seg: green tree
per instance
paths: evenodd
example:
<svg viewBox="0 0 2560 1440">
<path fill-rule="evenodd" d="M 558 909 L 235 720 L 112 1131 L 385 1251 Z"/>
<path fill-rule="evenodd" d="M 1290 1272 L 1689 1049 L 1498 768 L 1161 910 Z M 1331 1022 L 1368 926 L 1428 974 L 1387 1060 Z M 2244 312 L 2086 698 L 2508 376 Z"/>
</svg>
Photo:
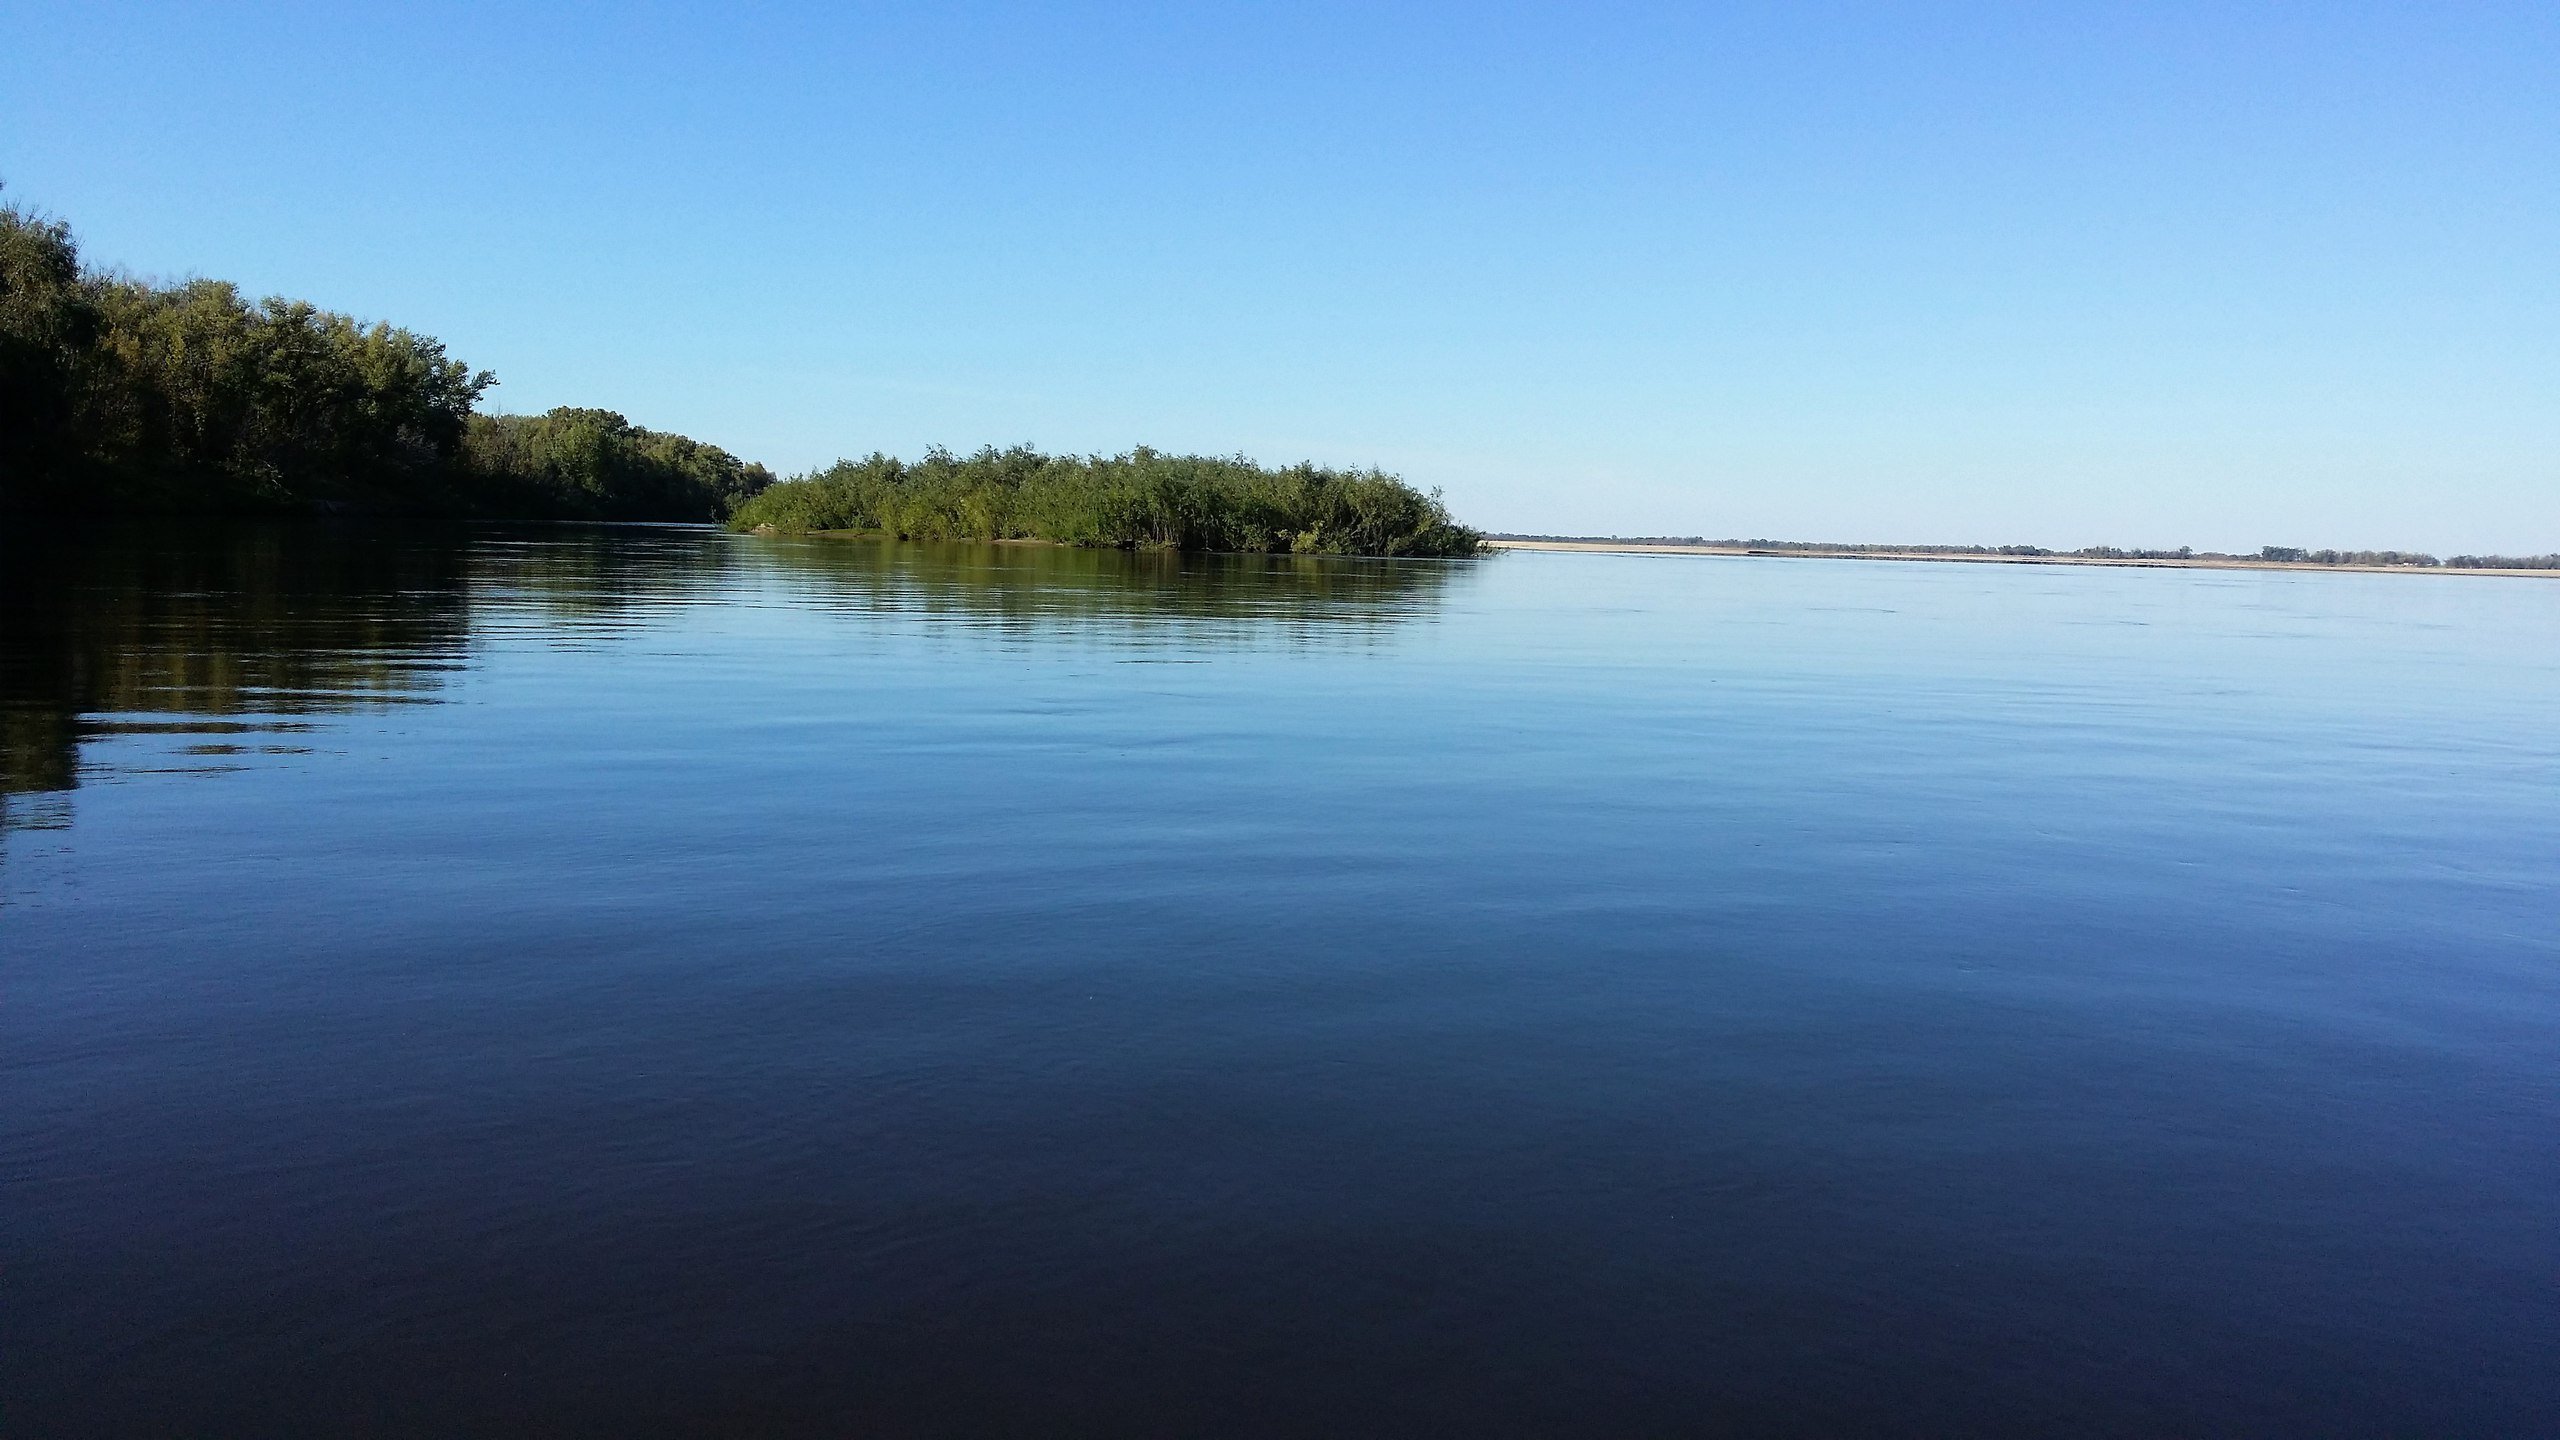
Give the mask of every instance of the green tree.
<svg viewBox="0 0 2560 1440">
<path fill-rule="evenodd" d="M 488 505 L 508 512 L 559 518 L 691 520 L 725 520 L 737 504 L 773 483 L 770 472 L 717 446 L 633 425 L 622 415 L 608 410 L 562 407 L 535 417 L 474 415 L 466 435 L 466 462 Z"/>
<path fill-rule="evenodd" d="M 79 452 L 76 423 L 83 375 L 99 334 L 99 316 L 82 278 L 76 245 L 67 225 L 27 213 L 14 206 L 0 205 L 0 503 L 23 502 L 47 494 Z"/>
</svg>

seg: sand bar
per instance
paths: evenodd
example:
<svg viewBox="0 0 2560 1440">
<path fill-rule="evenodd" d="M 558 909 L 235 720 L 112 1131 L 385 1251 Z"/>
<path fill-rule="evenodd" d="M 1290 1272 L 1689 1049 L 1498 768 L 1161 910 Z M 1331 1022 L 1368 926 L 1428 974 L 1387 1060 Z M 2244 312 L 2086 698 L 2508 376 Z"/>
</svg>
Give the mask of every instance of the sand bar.
<svg viewBox="0 0 2560 1440">
<path fill-rule="evenodd" d="M 1627 554 L 1647 554 L 1802 559 L 1836 559 L 1994 564 L 2291 571 L 2329 571 L 2437 575 L 2560 578 L 2560 570 L 2330 564 L 2231 557 L 2150 558 L 1950 553 L 1913 551 L 1824 549 L 1777 549 L 1727 545 L 1518 538 L 1488 539 L 1494 549 Z"/>
</svg>

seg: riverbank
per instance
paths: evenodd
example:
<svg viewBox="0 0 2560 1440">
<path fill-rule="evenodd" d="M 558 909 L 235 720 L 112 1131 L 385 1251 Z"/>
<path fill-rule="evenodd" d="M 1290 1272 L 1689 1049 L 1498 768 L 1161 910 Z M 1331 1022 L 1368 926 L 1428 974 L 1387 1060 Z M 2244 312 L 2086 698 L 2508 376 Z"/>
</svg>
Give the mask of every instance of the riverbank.
<svg viewBox="0 0 2560 1440">
<path fill-rule="evenodd" d="M 1570 552 L 1971 563 L 1975 564 L 2339 572 L 2560 578 L 2560 570 L 2440 566 L 2340 564 L 2269 560 L 2241 557 L 2148 558 L 1809 548 L 1778 549 L 1731 545 L 1487 537 L 1489 549 Z"/>
</svg>

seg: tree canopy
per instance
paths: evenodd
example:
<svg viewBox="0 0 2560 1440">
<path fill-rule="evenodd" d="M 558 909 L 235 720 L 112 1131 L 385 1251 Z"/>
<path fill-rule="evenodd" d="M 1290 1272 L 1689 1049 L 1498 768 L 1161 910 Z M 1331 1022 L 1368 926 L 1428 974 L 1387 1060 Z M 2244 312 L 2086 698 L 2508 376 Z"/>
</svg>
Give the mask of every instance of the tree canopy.
<svg viewBox="0 0 2560 1440">
<path fill-rule="evenodd" d="M 714 445 L 635 426 L 613 411 L 563 408 L 535 418 L 476 413 L 495 377 L 449 355 L 437 339 L 276 296 L 252 301 L 227 281 L 192 279 L 166 285 L 84 268 L 66 224 L 0 205 L 0 507 L 74 513 L 415 513 L 542 519 L 717 520 L 773 477 Z"/>
</svg>

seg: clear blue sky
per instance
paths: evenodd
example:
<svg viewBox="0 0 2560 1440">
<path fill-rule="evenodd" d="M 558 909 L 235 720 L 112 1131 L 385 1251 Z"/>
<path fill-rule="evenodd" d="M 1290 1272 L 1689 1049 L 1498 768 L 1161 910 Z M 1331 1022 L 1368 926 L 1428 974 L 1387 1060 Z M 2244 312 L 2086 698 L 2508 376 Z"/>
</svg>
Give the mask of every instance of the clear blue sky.
<svg viewBox="0 0 2560 1440">
<path fill-rule="evenodd" d="M 2048 543 L 2560 548 L 2560 5 L 1482 6 L 138 6 L 0 2 L 0 172 L 12 196 L 72 220 L 92 260 L 155 275 L 211 274 L 422 329 L 501 377 L 505 409 L 596 403 L 790 469 L 869 450 L 1027 442 L 1072 451 L 1155 446 L 1382 465 L 1445 492 L 1469 521 L 1517 530 Z"/>
</svg>

